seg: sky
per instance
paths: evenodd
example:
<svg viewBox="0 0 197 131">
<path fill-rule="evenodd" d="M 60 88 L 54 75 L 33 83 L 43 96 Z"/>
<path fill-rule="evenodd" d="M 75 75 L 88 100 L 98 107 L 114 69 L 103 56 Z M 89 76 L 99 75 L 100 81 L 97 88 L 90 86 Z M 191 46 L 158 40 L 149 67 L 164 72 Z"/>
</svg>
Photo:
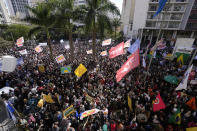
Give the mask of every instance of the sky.
<svg viewBox="0 0 197 131">
<path fill-rule="evenodd" d="M 120 14 L 122 10 L 122 4 L 123 0 L 111 0 L 112 2 L 116 4 L 116 5 L 120 10 Z"/>
</svg>

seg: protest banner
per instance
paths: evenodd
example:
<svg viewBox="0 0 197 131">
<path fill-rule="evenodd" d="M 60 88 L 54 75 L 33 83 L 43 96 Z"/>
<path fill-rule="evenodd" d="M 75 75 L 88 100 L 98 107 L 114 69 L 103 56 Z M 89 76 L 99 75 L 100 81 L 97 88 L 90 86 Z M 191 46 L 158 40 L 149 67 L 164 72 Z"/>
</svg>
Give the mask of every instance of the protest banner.
<svg viewBox="0 0 197 131">
<path fill-rule="evenodd" d="M 139 49 L 134 53 L 133 53 L 123 65 L 117 72 L 116 74 L 116 78 L 117 82 L 118 82 L 128 73 L 133 69 L 140 65 L 140 62 Z"/>
<path fill-rule="evenodd" d="M 102 56 L 106 56 L 107 55 L 107 51 L 103 51 L 99 54 Z"/>
<path fill-rule="evenodd" d="M 115 57 L 120 55 L 123 54 L 124 54 L 124 42 L 121 43 L 117 45 L 118 46 L 112 47 L 109 51 L 109 58 L 115 58 Z"/>
<path fill-rule="evenodd" d="M 24 37 L 19 37 L 21 38 L 17 39 L 16 45 L 18 46 L 16 47 L 22 47 L 24 42 Z"/>
<path fill-rule="evenodd" d="M 71 114 L 75 112 L 75 110 L 72 104 L 71 106 L 70 106 L 63 111 L 63 117 L 65 118 L 69 116 Z"/>
<path fill-rule="evenodd" d="M 87 70 L 85 66 L 82 64 L 80 64 L 75 71 L 76 72 L 74 72 L 77 77 L 81 77 Z"/>
<path fill-rule="evenodd" d="M 35 47 L 35 51 L 38 53 L 42 52 L 42 49 L 40 45 L 39 45 Z"/>
<path fill-rule="evenodd" d="M 100 110 L 95 108 L 95 109 L 84 111 L 86 112 L 81 113 L 80 119 L 82 120 L 84 118 L 91 115 L 98 113 L 100 111 L 102 110 Z"/>
<path fill-rule="evenodd" d="M 71 66 L 64 66 L 66 67 L 61 67 L 61 74 L 67 73 L 71 73 Z"/>
<path fill-rule="evenodd" d="M 45 43 L 39 43 L 40 46 L 47 46 L 47 45 L 46 41 Z"/>
<path fill-rule="evenodd" d="M 102 46 L 106 46 L 111 44 L 111 39 L 108 39 L 102 42 Z"/>
<path fill-rule="evenodd" d="M 8 56 L 2 56 L 2 71 L 9 72 L 13 72 L 15 70 L 17 63 L 17 58 L 13 57 L 15 56 L 10 56 L 6 55 Z"/>
<path fill-rule="evenodd" d="M 93 50 L 89 50 L 85 52 L 87 52 L 87 54 L 92 54 L 93 52 Z"/>
<path fill-rule="evenodd" d="M 24 55 L 28 54 L 26 49 L 22 50 L 18 52 L 22 55 Z"/>
<path fill-rule="evenodd" d="M 65 61 L 65 56 L 64 58 L 63 54 L 59 55 L 59 56 L 55 58 L 58 64 L 59 63 L 63 63 L 61 62 Z"/>
</svg>

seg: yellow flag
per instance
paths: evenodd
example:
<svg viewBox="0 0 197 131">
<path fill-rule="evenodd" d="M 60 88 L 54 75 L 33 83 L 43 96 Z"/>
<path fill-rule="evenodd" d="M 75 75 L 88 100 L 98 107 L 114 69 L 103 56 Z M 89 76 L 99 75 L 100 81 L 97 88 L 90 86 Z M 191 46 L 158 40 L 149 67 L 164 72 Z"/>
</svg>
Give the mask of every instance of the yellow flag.
<svg viewBox="0 0 197 131">
<path fill-rule="evenodd" d="M 40 72 L 45 72 L 45 67 L 43 65 L 39 65 L 38 67 Z"/>
<path fill-rule="evenodd" d="M 177 58 L 177 62 L 181 61 L 182 65 L 184 64 L 183 58 L 183 54 L 181 55 Z"/>
<path fill-rule="evenodd" d="M 131 112 L 133 111 L 132 104 L 132 100 L 129 96 L 128 94 L 128 105 Z"/>
<path fill-rule="evenodd" d="M 43 94 L 43 100 L 49 103 L 55 103 L 51 96 L 49 95 L 47 95 Z"/>
<path fill-rule="evenodd" d="M 197 127 L 192 127 L 190 128 L 186 128 L 186 131 L 197 131 Z"/>
<path fill-rule="evenodd" d="M 42 108 L 44 103 L 43 100 L 44 99 L 40 99 L 37 105 L 37 107 Z"/>
<path fill-rule="evenodd" d="M 74 72 L 77 77 L 81 77 L 87 70 L 85 66 L 82 64 L 80 64 L 76 70 L 74 71 L 76 72 Z"/>
</svg>

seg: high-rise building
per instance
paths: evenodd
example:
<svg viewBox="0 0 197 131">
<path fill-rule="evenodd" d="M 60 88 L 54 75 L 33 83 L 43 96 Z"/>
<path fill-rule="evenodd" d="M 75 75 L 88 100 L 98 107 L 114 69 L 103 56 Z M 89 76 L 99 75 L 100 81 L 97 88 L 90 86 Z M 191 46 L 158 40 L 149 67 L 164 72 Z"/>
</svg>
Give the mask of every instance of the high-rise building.
<svg viewBox="0 0 197 131">
<path fill-rule="evenodd" d="M 191 12 L 196 12 L 195 9 L 195 0 L 168 0 L 162 12 L 154 18 L 153 17 L 157 10 L 159 5 L 159 0 L 130 0 L 135 4 L 134 7 L 134 11 L 130 9 L 131 13 L 128 18 L 124 18 L 132 24 L 132 28 L 127 28 L 127 32 L 124 31 L 125 36 L 127 36 L 135 38 L 140 35 L 142 34 L 143 35 L 145 39 L 149 39 L 152 40 L 152 38 L 157 36 L 160 28 L 162 29 L 162 37 L 164 36 L 167 38 L 174 38 L 179 34 L 183 34 L 182 32 L 187 29 L 185 25 L 191 25 L 189 31 L 193 31 L 197 27 L 193 26 L 197 21 L 191 21 L 190 18 L 195 18 L 195 15 L 191 15 L 194 14 Z M 132 8 L 133 6 L 127 6 L 127 4 L 123 10 L 128 10 L 127 8 Z M 190 36 L 193 32 L 188 32 L 184 35 L 186 35 Z M 122 11 L 122 18 L 125 14 L 125 11 Z M 124 0 L 123 5 L 125 1 L 126 1 L 129 2 L 127 1 L 129 0 Z M 188 24 L 192 22 L 193 25 Z M 125 26 L 123 22 L 123 27 Z"/>
<path fill-rule="evenodd" d="M 132 28 L 133 24 L 134 13 L 135 5 L 135 0 L 123 0 L 122 9 L 121 16 L 121 20 L 122 26 L 121 24 L 121 29 L 124 33 L 126 37 L 129 37 L 129 33 L 131 35 Z"/>
<path fill-rule="evenodd" d="M 11 13 L 6 2 L 6 0 L 1 0 L 0 3 L 0 24 L 10 23 L 9 22 L 11 21 L 10 16 L 11 18 Z"/>
<path fill-rule="evenodd" d="M 187 20 L 186 30 L 197 30 L 197 0 L 195 0 L 195 1 L 192 8 L 188 21 Z"/>
</svg>

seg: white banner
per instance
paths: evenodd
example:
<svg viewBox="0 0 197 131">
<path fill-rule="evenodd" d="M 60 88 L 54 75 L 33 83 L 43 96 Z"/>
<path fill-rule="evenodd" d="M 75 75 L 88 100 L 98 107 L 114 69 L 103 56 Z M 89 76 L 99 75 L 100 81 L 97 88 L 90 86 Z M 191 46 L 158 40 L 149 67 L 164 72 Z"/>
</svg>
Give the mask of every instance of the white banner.
<svg viewBox="0 0 197 131">
<path fill-rule="evenodd" d="M 106 56 L 107 55 L 107 51 L 103 51 L 99 54 L 102 56 Z"/>
<path fill-rule="evenodd" d="M 28 54 L 26 49 L 22 50 L 18 52 L 22 55 L 24 55 Z"/>
<path fill-rule="evenodd" d="M 86 51 L 88 55 L 89 54 L 92 54 L 93 52 L 92 48 L 91 50 Z"/>
<path fill-rule="evenodd" d="M 108 39 L 102 42 L 102 46 L 106 46 L 111 44 L 111 39 Z"/>
<path fill-rule="evenodd" d="M 47 43 L 39 43 L 40 46 L 47 46 Z"/>
</svg>

